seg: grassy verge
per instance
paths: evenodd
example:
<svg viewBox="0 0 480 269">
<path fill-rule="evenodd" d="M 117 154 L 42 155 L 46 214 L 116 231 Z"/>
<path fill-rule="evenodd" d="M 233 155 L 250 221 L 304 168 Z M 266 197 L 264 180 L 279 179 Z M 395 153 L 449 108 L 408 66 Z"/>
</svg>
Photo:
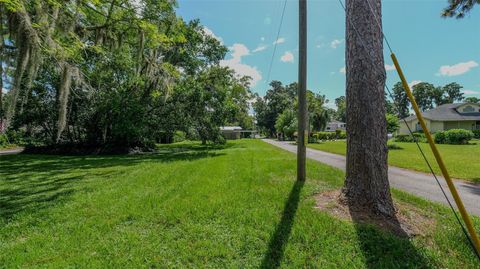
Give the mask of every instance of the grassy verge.
<svg viewBox="0 0 480 269">
<path fill-rule="evenodd" d="M 304 184 L 295 182 L 295 156 L 258 140 L 243 140 L 229 143 L 223 147 L 210 147 L 193 144 L 169 145 L 160 149 L 159 153 L 133 156 L 94 156 L 72 157 L 23 155 L 0 156 L 0 268 L 44 267 L 49 268 L 206 268 L 272 268 L 277 266 L 290 268 L 475 268 L 476 261 L 462 234 L 445 208 L 397 191 L 394 192 L 396 199 L 415 205 L 436 221 L 427 234 L 409 240 L 399 238 L 367 225 L 359 225 L 337 219 L 314 208 L 313 194 L 342 186 L 344 174 L 340 171 L 313 161 L 308 162 L 308 181 Z"/>
<path fill-rule="evenodd" d="M 456 178 L 464 179 L 480 183 L 480 162 L 476 161 L 480 155 L 480 140 L 475 140 L 469 145 L 437 145 L 451 175 Z M 402 148 L 389 151 L 389 164 L 395 166 L 423 172 L 429 172 L 428 168 L 420 154 L 417 146 L 413 143 L 389 142 Z M 337 154 L 346 155 L 346 141 L 327 141 L 321 143 L 309 144 L 308 147 Z M 441 173 L 427 143 L 419 143 L 433 167 L 436 173 Z"/>
</svg>

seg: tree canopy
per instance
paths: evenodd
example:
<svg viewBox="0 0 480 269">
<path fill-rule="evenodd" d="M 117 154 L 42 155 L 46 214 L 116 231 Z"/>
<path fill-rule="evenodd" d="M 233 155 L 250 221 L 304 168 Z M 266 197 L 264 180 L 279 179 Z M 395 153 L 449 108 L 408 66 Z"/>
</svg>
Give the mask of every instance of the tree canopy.
<svg viewBox="0 0 480 269">
<path fill-rule="evenodd" d="M 169 0 L 75 0 L 63 1 L 3 0 L 0 10 L 0 19 L 2 42 L 0 54 L 6 64 L 4 72 L 10 89 L 2 102 L 0 118 L 4 120 L 8 129 L 23 129 L 49 143 L 65 143 L 111 144 L 128 146 L 145 145 L 180 130 L 205 141 L 217 141 L 220 125 L 237 124 L 252 127 L 253 121 L 248 115 L 249 79 L 240 77 L 230 69 L 219 66 L 227 51 L 226 47 L 206 32 L 198 20 L 186 22 L 175 14 L 176 2 Z"/>
</svg>

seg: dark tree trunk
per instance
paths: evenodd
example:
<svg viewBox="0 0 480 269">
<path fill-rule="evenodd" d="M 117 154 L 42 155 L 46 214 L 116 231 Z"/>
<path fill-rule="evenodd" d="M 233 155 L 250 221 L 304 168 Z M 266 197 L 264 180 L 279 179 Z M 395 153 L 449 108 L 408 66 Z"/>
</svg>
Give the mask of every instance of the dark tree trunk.
<svg viewBox="0 0 480 269">
<path fill-rule="evenodd" d="M 4 31 L 3 26 L 3 6 L 0 6 L 0 133 L 4 132 L 3 131 L 4 123 L 3 118 L 4 120 L 3 101 L 3 77 L 4 69 L 3 71 L 4 55 L 4 44 L 5 46 L 3 31 Z"/>
<path fill-rule="evenodd" d="M 347 173 L 343 192 L 349 204 L 366 209 L 373 213 L 388 216 L 393 216 L 395 212 L 390 192 L 388 179 L 387 150 L 387 136 L 384 101 L 385 71 L 384 67 L 382 31 L 376 19 L 381 23 L 381 0 L 369 0 L 377 18 L 372 13 L 367 1 L 359 0 L 347 0 L 346 43 L 346 89 L 347 117 L 346 121 L 347 127 Z"/>
</svg>

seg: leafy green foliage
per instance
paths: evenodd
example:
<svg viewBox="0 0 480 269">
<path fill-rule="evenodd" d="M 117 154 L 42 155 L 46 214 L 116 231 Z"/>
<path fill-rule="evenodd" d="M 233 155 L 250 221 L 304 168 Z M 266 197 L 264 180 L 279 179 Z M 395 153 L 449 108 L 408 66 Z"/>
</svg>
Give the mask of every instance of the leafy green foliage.
<svg viewBox="0 0 480 269">
<path fill-rule="evenodd" d="M 251 127 L 254 121 L 248 115 L 248 101 L 250 97 L 248 78 L 240 78 L 230 70 L 218 66 L 228 49 L 217 40 L 207 34 L 198 20 L 185 22 L 175 14 L 175 1 L 120 1 L 114 0 L 61 1 L 56 0 L 42 1 L 19 0 L 9 4 L 7 16 L 12 18 L 7 26 L 5 20 L 0 20 L 13 34 L 7 37 L 13 48 L 11 52 L 2 51 L 3 56 L 9 58 L 7 62 L 15 72 L 10 75 L 14 81 L 8 95 L 7 121 L 9 128 L 16 130 L 23 128 L 30 130 L 31 135 L 40 137 L 48 144 L 67 144 L 105 145 L 125 147 L 152 147 L 156 141 L 172 141 L 175 131 L 184 131 L 189 137 L 196 137 L 204 141 L 222 142 L 218 127 L 227 124 L 238 124 L 244 127 Z"/>
<path fill-rule="evenodd" d="M 413 86 L 413 90 L 412 91 L 418 106 L 422 111 L 430 110 L 430 109 L 434 108 L 434 101 L 433 96 L 437 96 L 434 94 L 436 89 L 434 85 L 429 83 L 423 82 L 422 82 Z"/>
<path fill-rule="evenodd" d="M 412 143 L 416 141 L 419 142 L 425 143 L 428 141 L 423 133 L 413 133 L 413 136 L 408 134 L 403 135 L 403 134 L 396 135 L 395 137 L 395 141 L 398 142 L 405 142 Z"/>
<path fill-rule="evenodd" d="M 393 87 L 392 92 L 394 101 L 399 111 L 396 112 L 398 117 L 400 118 L 404 118 L 409 116 L 410 115 L 409 110 L 409 100 L 406 94 L 406 92 L 401 82 L 397 82 Z"/>
<path fill-rule="evenodd" d="M 449 5 L 444 10 L 442 14 L 443 17 L 454 17 L 458 19 L 463 18 L 476 4 L 480 4 L 480 0 L 448 0 Z"/>
<path fill-rule="evenodd" d="M 257 124 L 260 130 L 261 130 L 271 137 L 275 136 L 276 130 L 275 125 L 276 121 L 280 114 L 289 109 L 293 110 L 295 105 L 295 101 L 297 90 L 297 84 L 293 83 L 285 86 L 279 81 L 272 81 L 270 84 L 271 88 L 266 93 L 265 97 L 257 97 L 253 107 L 256 114 Z"/>
<path fill-rule="evenodd" d="M 341 96 L 335 99 L 335 104 L 337 108 L 335 115 L 335 119 L 342 122 L 346 122 L 346 98 L 345 96 Z"/>
<path fill-rule="evenodd" d="M 474 130 L 472 131 L 474 135 L 474 138 L 479 139 L 480 139 L 480 130 Z"/>
<path fill-rule="evenodd" d="M 326 126 L 332 115 L 329 110 L 325 108 L 325 104 L 329 102 L 328 101 L 325 95 L 316 94 L 311 91 L 307 91 L 307 101 L 308 109 L 307 107 L 309 117 L 310 131 L 320 131 L 324 130 Z"/>
<path fill-rule="evenodd" d="M 386 114 L 387 128 L 388 133 L 394 133 L 400 128 L 399 124 L 399 120 L 398 117 L 392 114 Z"/>
<path fill-rule="evenodd" d="M 480 98 L 474 97 L 468 97 L 463 100 L 463 101 L 467 103 L 475 103 L 480 104 Z"/>
<path fill-rule="evenodd" d="M 315 139 L 317 141 L 329 140 L 342 139 L 346 139 L 346 132 L 341 130 L 337 130 L 334 132 L 317 132 L 312 135 Z"/>
<path fill-rule="evenodd" d="M 435 143 L 442 144 L 448 144 L 461 145 L 468 144 L 470 140 L 474 139 L 474 134 L 472 131 L 461 129 L 450 129 L 452 130 L 436 132 L 435 135 Z"/>
<path fill-rule="evenodd" d="M 446 144 L 446 131 L 437 131 L 439 132 L 435 132 L 434 136 L 434 140 L 436 144 Z"/>
<path fill-rule="evenodd" d="M 287 139 L 289 140 L 293 140 L 294 138 L 294 134 L 297 130 L 298 126 L 298 123 L 296 113 L 292 110 L 284 110 L 278 117 L 275 124 L 275 129 L 280 133 Z"/>
</svg>

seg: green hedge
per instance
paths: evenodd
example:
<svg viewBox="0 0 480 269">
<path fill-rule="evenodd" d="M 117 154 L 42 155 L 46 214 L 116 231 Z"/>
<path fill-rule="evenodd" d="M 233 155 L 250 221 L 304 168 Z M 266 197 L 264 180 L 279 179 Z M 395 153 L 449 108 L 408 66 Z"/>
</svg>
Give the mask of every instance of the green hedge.
<svg viewBox="0 0 480 269">
<path fill-rule="evenodd" d="M 394 141 L 397 142 L 408 142 L 410 143 L 415 142 L 412 136 L 410 135 L 396 135 Z M 422 133 L 413 133 L 413 135 L 416 139 L 419 142 L 423 142 L 423 143 L 427 142 L 426 139 L 425 135 Z"/>
<path fill-rule="evenodd" d="M 335 132 L 320 132 L 312 133 L 311 137 L 313 141 L 314 142 L 322 140 L 329 140 L 342 139 L 346 139 L 346 135 L 347 136 L 345 131 L 338 130 Z"/>
<path fill-rule="evenodd" d="M 7 134 L 0 134 L 0 148 L 5 147 L 10 144 L 6 135 Z"/>
<path fill-rule="evenodd" d="M 468 144 L 470 140 L 474 138 L 474 134 L 472 131 L 461 129 L 450 129 L 452 130 L 436 132 L 435 135 L 435 143 L 440 144 L 455 144 L 457 145 Z"/>
<path fill-rule="evenodd" d="M 480 139 L 480 130 L 473 130 L 475 131 L 471 131 L 473 132 L 474 136 L 476 139 Z"/>
</svg>

